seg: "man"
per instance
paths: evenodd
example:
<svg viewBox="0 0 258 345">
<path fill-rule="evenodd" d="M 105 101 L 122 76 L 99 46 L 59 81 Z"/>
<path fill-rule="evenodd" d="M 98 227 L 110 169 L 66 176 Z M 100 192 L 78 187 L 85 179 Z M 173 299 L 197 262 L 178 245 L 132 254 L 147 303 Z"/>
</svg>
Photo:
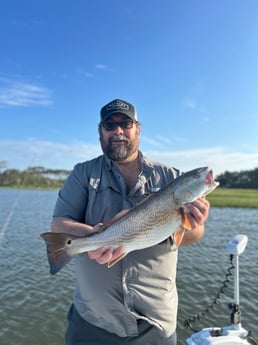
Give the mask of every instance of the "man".
<svg viewBox="0 0 258 345">
<path fill-rule="evenodd" d="M 167 344 L 176 345 L 177 294 L 175 281 L 176 277 L 177 250 L 172 237 L 153 247 L 135 251 L 130 253 L 111 268 L 107 267 L 106 263 L 123 255 L 123 247 L 106 249 L 102 248 L 75 257 L 76 285 L 73 302 L 68 315 L 68 325 L 66 336 L 66 345 L 114 345 L 127 344 L 138 345 L 142 344 L 155 345 Z M 139 149 L 140 126 L 135 107 L 126 101 L 115 99 L 103 107 L 100 112 L 99 136 L 103 154 L 93 160 L 77 164 L 67 179 L 59 193 L 53 216 L 52 231 L 71 233 L 81 235 L 98 230 L 101 223 L 109 220 L 122 210 L 133 207 L 145 196 L 161 188 L 180 174 L 178 170 L 150 160 L 143 156 Z M 188 245 L 201 238 L 204 232 L 204 223 L 208 216 L 209 204 L 207 200 L 201 198 L 187 206 L 192 230 L 185 233 L 182 244 Z"/>
</svg>

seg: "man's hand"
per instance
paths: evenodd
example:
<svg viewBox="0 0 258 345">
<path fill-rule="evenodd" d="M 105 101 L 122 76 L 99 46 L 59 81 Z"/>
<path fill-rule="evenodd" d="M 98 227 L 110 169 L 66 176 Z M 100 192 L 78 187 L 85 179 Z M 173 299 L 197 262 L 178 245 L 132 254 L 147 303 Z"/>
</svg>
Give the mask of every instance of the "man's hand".
<svg viewBox="0 0 258 345">
<path fill-rule="evenodd" d="M 185 205 L 189 213 L 187 213 L 188 219 L 189 219 L 192 230 L 193 230 L 199 226 L 204 224 L 208 217 L 210 205 L 208 201 L 204 198 L 200 198 L 191 203 Z"/>
<path fill-rule="evenodd" d="M 125 250 L 123 246 L 120 246 L 120 247 L 113 249 L 115 248 L 111 248 L 105 249 L 107 248 L 101 248 L 91 251 L 88 252 L 88 255 L 90 259 L 95 260 L 100 264 L 105 264 L 111 262 L 109 261 L 114 261 L 120 257 L 125 253 Z M 93 232 L 97 232 L 101 230 L 102 223 L 99 223 L 95 225 L 92 230 Z"/>
<path fill-rule="evenodd" d="M 114 261 L 120 257 L 121 257 L 124 255 L 125 251 L 124 247 L 122 246 L 119 247 L 114 249 L 112 248 L 104 249 L 106 248 L 100 248 L 96 250 L 92 251 L 89 251 L 88 254 L 89 258 L 95 260 L 100 264 L 105 264 L 111 262 L 109 261 Z"/>
<path fill-rule="evenodd" d="M 208 201 L 204 198 L 200 198 L 191 203 L 184 205 L 187 209 L 188 213 L 187 212 L 187 217 L 189 221 L 191 226 L 191 230 L 188 231 L 186 230 L 182 239 L 181 245 L 190 245 L 201 239 L 204 234 L 205 228 L 204 229 L 204 224 L 208 217 L 210 205 Z"/>
</svg>

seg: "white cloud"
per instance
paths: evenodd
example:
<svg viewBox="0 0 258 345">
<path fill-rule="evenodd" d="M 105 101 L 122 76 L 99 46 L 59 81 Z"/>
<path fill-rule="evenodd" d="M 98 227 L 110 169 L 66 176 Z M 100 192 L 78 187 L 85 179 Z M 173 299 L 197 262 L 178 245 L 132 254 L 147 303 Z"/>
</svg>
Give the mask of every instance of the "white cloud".
<svg viewBox="0 0 258 345">
<path fill-rule="evenodd" d="M 187 150 L 182 150 L 174 152 L 172 151 L 145 151 L 146 155 L 154 159 L 175 167 L 180 169 L 182 171 L 186 171 L 195 168 L 199 166 L 210 166 L 214 171 L 215 175 L 221 174 L 226 171 L 234 171 L 251 170 L 258 167 L 258 152 L 246 152 L 236 151 L 229 149 L 221 147 L 212 147 L 208 148 L 204 148 Z"/>
<path fill-rule="evenodd" d="M 94 74 L 83 70 L 81 69 L 77 69 L 77 73 L 78 73 L 83 76 L 87 78 L 94 78 Z"/>
<path fill-rule="evenodd" d="M 0 106 L 19 107 L 42 106 L 48 106 L 53 103 L 52 96 L 52 92 L 50 89 L 30 83 L 6 78 L 0 78 Z"/>
<path fill-rule="evenodd" d="M 22 141 L 16 141 L 12 140 L 0 141 L 0 156 L 2 160 L 7 162 L 7 168 L 10 169 L 14 168 L 23 170 L 30 166 L 43 166 L 47 168 L 66 169 L 70 169 L 78 162 L 93 158 L 101 153 L 99 145 L 91 144 L 75 141 L 68 144 L 46 141 L 41 141 L 33 138 Z"/>
<path fill-rule="evenodd" d="M 156 135 L 157 140 L 161 142 L 162 143 L 166 144 L 166 145 L 171 143 L 171 140 L 168 138 L 158 134 L 159 135 Z"/>
<path fill-rule="evenodd" d="M 103 64 L 96 64 L 95 67 L 97 69 L 103 70 L 107 70 L 108 69 L 107 65 Z"/>
<path fill-rule="evenodd" d="M 101 152 L 99 143 L 91 144 L 84 142 L 73 142 L 65 144 L 61 143 L 45 141 L 40 141 L 36 139 L 29 139 L 24 141 L 0 141 L 0 156 L 2 161 L 7 161 L 7 168 L 25 169 L 29 166 L 43 166 L 47 168 L 59 169 L 71 169 L 78 162 L 84 161 L 98 156 Z M 236 151 L 220 147 L 205 148 L 186 150 L 182 150 L 174 152 L 158 148 L 154 150 L 144 150 L 143 154 L 150 158 L 178 168 L 182 171 L 186 171 L 201 166 L 210 166 L 214 171 L 215 175 L 228 171 L 232 171 L 251 170 L 258 167 L 258 150 L 246 152 Z"/>
<path fill-rule="evenodd" d="M 150 145 L 155 148 L 163 149 L 167 149 L 167 146 L 171 144 L 172 140 L 174 142 L 186 142 L 187 140 L 187 139 L 183 137 L 173 136 L 173 138 L 171 139 L 158 134 L 152 137 L 151 138 L 143 135 L 141 137 L 141 143 L 143 143 L 143 145 L 147 145 L 150 146 Z"/>
<path fill-rule="evenodd" d="M 164 149 L 164 140 L 162 143 L 160 140 L 159 141 L 157 137 L 151 138 L 145 136 L 141 136 L 141 142 L 147 145 L 150 145 L 156 148 L 160 148 L 159 149 L 163 147 Z"/>
<path fill-rule="evenodd" d="M 97 65 L 96 63 L 94 67 L 96 67 L 94 68 L 100 71 L 113 72 L 117 71 L 113 68 L 109 66 L 104 64 L 98 63 Z"/>
<path fill-rule="evenodd" d="M 191 109 L 195 109 L 197 108 L 197 104 L 196 103 L 193 99 L 188 98 L 184 99 L 183 104 L 183 106 L 184 106 Z"/>
</svg>

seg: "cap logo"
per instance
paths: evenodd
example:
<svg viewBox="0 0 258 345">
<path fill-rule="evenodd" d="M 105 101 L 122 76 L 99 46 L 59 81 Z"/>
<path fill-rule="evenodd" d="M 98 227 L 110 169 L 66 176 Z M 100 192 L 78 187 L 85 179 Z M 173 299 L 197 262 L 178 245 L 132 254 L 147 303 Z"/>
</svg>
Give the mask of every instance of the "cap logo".
<svg viewBox="0 0 258 345">
<path fill-rule="evenodd" d="M 107 111 L 114 109 L 118 109 L 129 110 L 129 105 L 120 101 L 117 100 L 111 103 L 106 106 L 106 111 Z"/>
</svg>

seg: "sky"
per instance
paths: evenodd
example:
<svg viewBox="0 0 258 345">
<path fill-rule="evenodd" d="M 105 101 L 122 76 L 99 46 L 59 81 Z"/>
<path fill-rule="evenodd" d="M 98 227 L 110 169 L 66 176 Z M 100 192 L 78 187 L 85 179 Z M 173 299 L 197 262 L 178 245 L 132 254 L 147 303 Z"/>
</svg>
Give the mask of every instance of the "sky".
<svg viewBox="0 0 258 345">
<path fill-rule="evenodd" d="M 125 99 L 136 106 L 141 127 L 140 148 L 145 156 L 185 171 L 206 165 L 213 168 L 215 175 L 228 171 L 252 170 L 258 166 L 258 0 L 252 0 L 100 0 L 2 0 L 0 8 L 0 161 L 5 168 L 23 170 L 30 166 L 42 166 L 46 168 L 71 170 L 75 164 L 93 158 L 101 153 L 97 129 L 100 109 L 103 105 L 116 98 Z"/>
</svg>

